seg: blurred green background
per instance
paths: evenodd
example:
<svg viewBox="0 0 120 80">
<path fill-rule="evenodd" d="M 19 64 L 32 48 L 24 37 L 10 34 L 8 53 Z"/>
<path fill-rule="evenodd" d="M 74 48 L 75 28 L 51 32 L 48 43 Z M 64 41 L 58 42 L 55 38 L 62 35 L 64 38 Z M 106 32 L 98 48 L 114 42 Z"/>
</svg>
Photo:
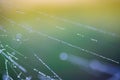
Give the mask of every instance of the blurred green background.
<svg viewBox="0 0 120 80">
<path fill-rule="evenodd" d="M 103 63 L 105 64 L 109 64 L 113 66 L 119 67 L 119 64 L 114 63 L 114 62 L 103 59 L 90 54 L 85 54 L 85 52 L 79 50 L 57 41 L 44 36 L 42 36 L 36 33 L 28 32 L 25 28 L 21 27 L 22 25 L 30 27 L 34 30 L 38 32 L 41 32 L 58 39 L 67 42 L 85 49 L 110 58 L 119 62 L 120 62 L 120 48 L 120 2 L 116 0 L 112 1 L 94 0 L 83 2 L 79 2 L 69 4 L 69 0 L 66 4 L 62 5 L 62 3 L 49 4 L 41 5 L 39 1 L 37 4 L 27 3 L 27 1 L 20 2 L 13 0 L 11 2 L 6 0 L 1 0 L 0 3 L 0 26 L 6 30 L 6 32 L 0 30 L 0 35 L 9 35 L 7 37 L 1 36 L 0 36 L 0 40 L 3 45 L 8 45 L 18 51 L 22 54 L 28 57 L 27 59 L 24 59 L 18 55 L 16 55 L 19 59 L 17 62 L 22 65 L 30 72 L 24 75 L 32 75 L 34 78 L 34 80 L 38 80 L 36 76 L 36 72 L 35 72 L 31 69 L 36 68 L 44 73 L 48 75 L 53 76 L 49 70 L 45 68 L 45 66 L 40 63 L 33 55 L 35 53 L 41 57 L 43 61 L 47 64 L 64 80 L 106 80 L 109 76 L 106 74 L 101 75 L 103 76 L 97 77 L 95 76 L 86 71 L 81 67 L 76 65 L 71 64 L 70 62 L 62 61 L 61 61 L 59 57 L 60 53 L 64 52 L 81 57 L 87 60 L 98 60 Z M 3 73 L 5 70 L 4 60 L 3 56 L 0 56 L 0 76 L 2 77 Z M 11 76 L 17 80 L 14 72 L 9 66 L 9 72 Z M 87 25 L 96 28 L 98 31 L 92 30 L 86 27 Z M 19 33 L 21 35 L 20 40 L 21 41 L 16 41 L 16 37 Z M 84 35 L 84 37 L 77 35 L 78 33 Z M 13 52 L 13 50 L 7 49 L 8 52 Z M 103 30 L 107 33 L 101 32 L 99 31 Z M 113 32 L 116 35 L 112 35 Z M 107 32 L 110 32 L 110 34 L 108 33 Z M 63 20 L 68 20 L 66 21 Z M 98 40 L 96 41 L 93 40 Z"/>
</svg>

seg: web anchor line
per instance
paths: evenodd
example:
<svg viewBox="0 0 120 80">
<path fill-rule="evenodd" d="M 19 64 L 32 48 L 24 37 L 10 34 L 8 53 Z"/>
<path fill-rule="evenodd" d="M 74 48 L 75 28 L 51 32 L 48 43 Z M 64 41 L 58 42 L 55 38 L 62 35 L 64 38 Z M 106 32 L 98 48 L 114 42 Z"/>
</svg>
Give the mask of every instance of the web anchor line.
<svg viewBox="0 0 120 80">
<path fill-rule="evenodd" d="M 56 78 L 59 78 L 57 79 L 62 80 L 50 67 L 44 62 L 43 61 L 40 57 L 37 56 L 39 55 L 34 54 L 34 55 L 44 66 L 56 76 Z"/>
</svg>

